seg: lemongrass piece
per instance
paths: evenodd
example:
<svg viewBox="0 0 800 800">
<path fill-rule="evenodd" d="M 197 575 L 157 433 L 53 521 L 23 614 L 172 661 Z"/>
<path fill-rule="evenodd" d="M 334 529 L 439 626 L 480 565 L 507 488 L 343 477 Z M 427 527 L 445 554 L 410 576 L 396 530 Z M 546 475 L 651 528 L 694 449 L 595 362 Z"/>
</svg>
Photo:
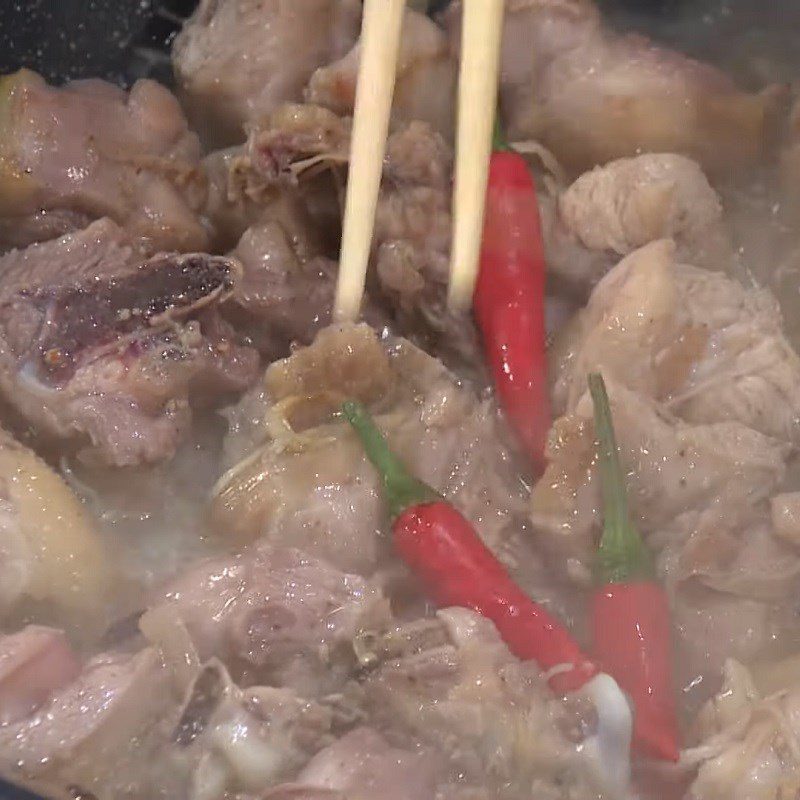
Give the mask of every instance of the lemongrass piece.
<svg viewBox="0 0 800 800">
<path fill-rule="evenodd" d="M 346 196 L 339 269 L 333 316 L 340 321 L 351 321 L 357 318 L 362 300 L 388 132 L 405 0 L 364 0 L 361 38 L 361 56 L 356 91 L 350 150 L 350 163 Z"/>
<path fill-rule="evenodd" d="M 447 304 L 454 310 L 463 309 L 470 306 L 478 270 L 486 192 L 498 87 L 500 49 L 503 19 L 503 0 L 470 0 L 464 3 L 458 100 L 457 146 L 453 202 L 454 220 L 452 234 L 450 275 Z"/>
</svg>

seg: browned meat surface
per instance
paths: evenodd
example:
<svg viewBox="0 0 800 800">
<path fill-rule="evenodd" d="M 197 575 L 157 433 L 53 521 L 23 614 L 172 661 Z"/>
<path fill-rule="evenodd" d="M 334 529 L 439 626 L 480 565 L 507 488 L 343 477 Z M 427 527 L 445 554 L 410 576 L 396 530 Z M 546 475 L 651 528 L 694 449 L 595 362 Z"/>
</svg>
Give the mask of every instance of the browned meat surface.
<svg viewBox="0 0 800 800">
<path fill-rule="evenodd" d="M 173 47 L 173 64 L 181 95 L 192 121 L 208 145 L 219 146 L 239 143 L 245 139 L 245 124 L 270 112 L 283 102 L 301 100 L 303 89 L 315 69 L 343 56 L 355 42 L 359 29 L 360 5 L 356 0 L 203 0 L 188 20 Z"/>
<path fill-rule="evenodd" d="M 677 152 L 694 158 L 709 169 L 723 171 L 753 163 L 763 155 L 769 139 L 776 92 L 771 88 L 757 95 L 739 89 L 727 75 L 713 67 L 698 62 L 636 34 L 619 34 L 606 28 L 591 0 L 512 0 L 507 3 L 502 62 L 501 101 L 511 137 L 542 141 L 570 170 L 581 171 L 617 158 L 644 152 Z M 447 19 L 455 42 L 459 26 L 460 4 L 453 5 Z"/>
<path fill-rule="evenodd" d="M 408 9 L 404 18 L 393 98 L 392 125 L 422 120 L 450 141 L 453 135 L 457 65 L 451 54 L 447 38 L 441 28 L 421 13 Z M 342 115 L 352 115 L 355 99 L 355 90 L 360 60 L 360 45 L 358 44 L 340 60 L 315 70 L 304 96 L 308 102 L 325 106 Z"/>
<path fill-rule="evenodd" d="M 588 290 L 625 256 L 649 242 L 670 237 L 676 242 L 678 260 L 687 263 L 723 268 L 731 261 L 732 251 L 722 222 L 722 208 L 719 198 L 696 163 L 682 156 L 665 153 L 643 155 L 617 160 L 584 174 L 562 192 L 552 197 L 540 192 L 540 208 L 548 269 L 551 277 L 560 279 L 581 292 Z"/>
<path fill-rule="evenodd" d="M 257 683 L 294 688 L 311 694 L 334 690 L 354 667 L 352 641 L 361 628 L 382 625 L 389 610 L 379 590 L 359 576 L 338 571 L 322 561 L 304 555 L 300 550 L 275 548 L 260 542 L 251 550 L 202 562 L 176 579 L 155 597 L 149 616 L 185 630 L 201 661 L 215 656 L 221 658 L 247 684 Z"/>
<path fill-rule="evenodd" d="M 35 425 L 38 434 L 79 445 L 88 455 L 119 466 L 171 457 L 190 419 L 189 396 L 194 392 L 207 397 L 246 388 L 254 377 L 258 359 L 253 350 L 239 345 L 229 325 L 220 319 L 215 308 L 232 290 L 241 268 L 232 260 L 200 254 L 180 255 L 162 254 L 144 262 L 134 251 L 121 231 L 110 221 L 102 220 L 79 233 L 10 253 L 0 259 L 0 273 L 4 277 L 0 291 L 0 390 L 23 418 Z"/>
<path fill-rule="evenodd" d="M 133 239 L 141 241 L 152 251 L 163 249 L 200 250 L 207 246 L 208 234 L 198 215 L 205 201 L 205 180 L 199 168 L 200 147 L 197 137 L 189 131 L 181 108 L 167 89 L 149 79 L 137 82 L 129 92 L 100 80 L 77 81 L 58 88 L 47 85 L 37 74 L 24 70 L 4 78 L 0 84 L 0 142 L 1 230 L 10 233 L 0 244 L 21 246 L 82 227 L 85 220 L 109 217 L 125 228 Z"/>
</svg>

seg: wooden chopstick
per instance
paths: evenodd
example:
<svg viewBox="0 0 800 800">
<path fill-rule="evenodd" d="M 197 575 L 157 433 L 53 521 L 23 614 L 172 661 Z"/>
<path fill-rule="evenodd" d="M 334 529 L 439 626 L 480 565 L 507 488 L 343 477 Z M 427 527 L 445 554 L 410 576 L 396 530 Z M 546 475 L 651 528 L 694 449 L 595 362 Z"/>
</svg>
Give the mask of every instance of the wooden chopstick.
<svg viewBox="0 0 800 800">
<path fill-rule="evenodd" d="M 334 318 L 343 321 L 356 320 L 360 310 L 374 226 L 376 209 L 389 126 L 405 0 L 365 0 L 361 33 L 361 56 L 356 91 L 340 260 L 334 307 Z"/>
<path fill-rule="evenodd" d="M 448 305 L 453 310 L 467 309 L 471 304 L 478 271 L 485 201 L 499 78 L 499 67 L 504 5 L 503 0 L 463 0 L 463 12 L 458 100 L 457 143 L 453 203 L 453 219 Z"/>
</svg>

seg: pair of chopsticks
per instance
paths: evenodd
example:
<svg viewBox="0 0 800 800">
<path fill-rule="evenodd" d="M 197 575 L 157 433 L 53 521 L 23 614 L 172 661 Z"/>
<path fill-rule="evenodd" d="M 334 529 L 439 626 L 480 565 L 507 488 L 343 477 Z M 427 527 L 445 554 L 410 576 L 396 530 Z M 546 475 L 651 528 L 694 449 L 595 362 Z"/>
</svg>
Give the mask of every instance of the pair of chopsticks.
<svg viewBox="0 0 800 800">
<path fill-rule="evenodd" d="M 334 311 L 335 318 L 344 321 L 357 319 L 362 302 L 389 126 L 405 0 L 364 0 L 361 39 L 361 57 L 356 91 L 341 251 Z M 459 310 L 470 307 L 478 270 L 489 163 L 496 106 L 504 0 L 463 0 L 463 13 L 459 78 L 452 240 L 448 302 L 449 308 Z"/>
</svg>

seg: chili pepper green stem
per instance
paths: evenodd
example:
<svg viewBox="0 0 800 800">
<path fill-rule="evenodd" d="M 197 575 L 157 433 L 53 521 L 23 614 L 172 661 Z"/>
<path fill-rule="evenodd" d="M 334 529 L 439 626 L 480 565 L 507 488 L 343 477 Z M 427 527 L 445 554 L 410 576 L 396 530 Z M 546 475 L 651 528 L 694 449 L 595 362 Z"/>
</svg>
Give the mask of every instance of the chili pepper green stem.
<svg viewBox="0 0 800 800">
<path fill-rule="evenodd" d="M 342 412 L 361 440 L 367 457 L 379 473 L 383 482 L 385 497 L 391 519 L 395 519 L 412 506 L 440 501 L 442 497 L 428 485 L 414 477 L 406 468 L 397 456 L 391 451 L 382 434 L 363 405 L 356 401 L 346 401 L 342 407 Z"/>
<path fill-rule="evenodd" d="M 625 583 L 634 580 L 652 580 L 656 576 L 652 556 L 639 533 L 631 521 L 625 487 L 625 478 L 621 467 L 607 392 L 602 376 L 598 374 L 590 374 L 587 379 L 594 407 L 595 429 L 599 445 L 599 469 L 602 487 L 604 518 L 603 534 L 600 541 L 596 570 L 599 583 Z"/>
<path fill-rule="evenodd" d="M 493 131 L 492 148 L 494 152 L 512 152 L 512 149 L 507 141 L 503 130 L 499 112 L 497 111 Z"/>
</svg>

